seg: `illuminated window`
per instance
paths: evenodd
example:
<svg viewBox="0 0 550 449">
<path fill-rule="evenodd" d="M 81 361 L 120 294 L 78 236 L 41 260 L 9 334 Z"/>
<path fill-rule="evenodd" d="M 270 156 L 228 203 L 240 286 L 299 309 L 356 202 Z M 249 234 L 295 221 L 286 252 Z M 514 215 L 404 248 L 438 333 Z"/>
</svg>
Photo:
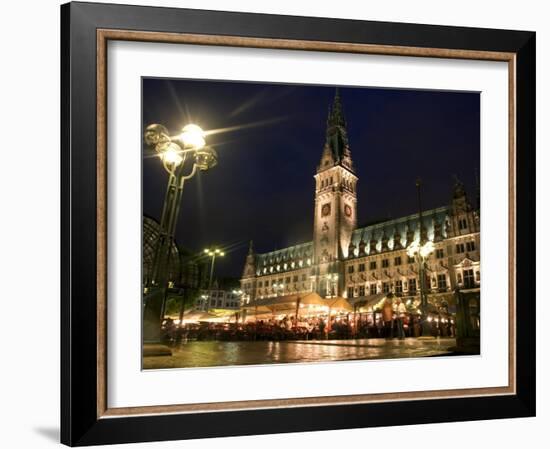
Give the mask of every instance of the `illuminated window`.
<svg viewBox="0 0 550 449">
<path fill-rule="evenodd" d="M 441 290 L 446 290 L 447 286 L 446 274 L 438 274 L 437 277 L 437 282 L 438 288 L 441 292 Z"/>
<path fill-rule="evenodd" d="M 395 293 L 400 294 L 403 292 L 403 284 L 401 280 L 397 280 L 395 283 Z"/>
<path fill-rule="evenodd" d="M 472 269 L 467 269 L 469 270 L 463 270 L 464 286 L 466 288 L 472 288 L 475 286 L 474 281 L 474 273 Z"/>
<path fill-rule="evenodd" d="M 417 286 L 416 278 L 410 278 L 408 281 L 408 289 L 410 294 L 416 294 Z"/>
</svg>

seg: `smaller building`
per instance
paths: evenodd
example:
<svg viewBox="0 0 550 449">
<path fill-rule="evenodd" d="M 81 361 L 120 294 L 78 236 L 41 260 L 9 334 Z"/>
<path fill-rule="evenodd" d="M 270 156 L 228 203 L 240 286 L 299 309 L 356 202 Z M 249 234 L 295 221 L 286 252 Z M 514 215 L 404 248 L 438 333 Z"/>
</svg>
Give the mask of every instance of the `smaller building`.
<svg viewBox="0 0 550 449">
<path fill-rule="evenodd" d="M 201 290 L 196 298 L 195 307 L 196 310 L 205 312 L 211 310 L 216 310 L 239 311 L 241 304 L 241 291 L 236 289 L 229 288 L 225 289 L 219 287 L 217 281 L 215 281 L 210 290 L 206 289 Z"/>
</svg>

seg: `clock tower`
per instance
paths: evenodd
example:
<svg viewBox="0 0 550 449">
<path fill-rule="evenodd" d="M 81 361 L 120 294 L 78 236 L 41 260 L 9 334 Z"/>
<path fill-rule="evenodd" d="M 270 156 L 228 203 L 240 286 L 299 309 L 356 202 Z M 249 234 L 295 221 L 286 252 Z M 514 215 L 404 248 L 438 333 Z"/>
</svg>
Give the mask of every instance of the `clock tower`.
<svg viewBox="0 0 550 449">
<path fill-rule="evenodd" d="M 357 202 L 356 189 L 358 179 L 354 172 L 348 140 L 345 118 L 343 113 L 340 95 L 337 88 L 332 108 L 330 107 L 327 121 L 326 138 L 320 163 L 315 176 L 315 196 L 313 241 L 314 259 L 317 268 L 316 277 L 316 290 L 322 297 L 341 296 L 344 277 L 342 272 L 341 261 L 348 256 L 348 250 L 353 232 L 356 226 L 356 207 Z"/>
</svg>

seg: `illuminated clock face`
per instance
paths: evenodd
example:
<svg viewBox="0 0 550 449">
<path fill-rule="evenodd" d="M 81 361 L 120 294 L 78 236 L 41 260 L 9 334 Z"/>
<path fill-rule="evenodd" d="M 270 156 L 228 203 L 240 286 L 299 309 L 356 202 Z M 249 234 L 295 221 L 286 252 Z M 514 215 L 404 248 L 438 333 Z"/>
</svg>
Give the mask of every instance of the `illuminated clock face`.
<svg viewBox="0 0 550 449">
<path fill-rule="evenodd" d="M 328 203 L 322 206 L 321 212 L 322 216 L 326 216 L 330 215 L 331 211 L 331 205 Z"/>
<path fill-rule="evenodd" d="M 344 208 L 345 215 L 348 217 L 351 217 L 352 213 L 352 210 L 350 206 L 346 204 Z"/>
</svg>

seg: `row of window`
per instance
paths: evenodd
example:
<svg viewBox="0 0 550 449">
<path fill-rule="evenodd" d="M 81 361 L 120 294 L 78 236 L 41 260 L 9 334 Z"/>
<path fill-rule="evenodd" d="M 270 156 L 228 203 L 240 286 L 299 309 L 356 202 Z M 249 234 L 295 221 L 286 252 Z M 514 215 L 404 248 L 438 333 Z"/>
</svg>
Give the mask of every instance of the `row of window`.
<svg viewBox="0 0 550 449">
<path fill-rule="evenodd" d="M 464 243 L 460 243 L 456 245 L 456 253 L 459 254 L 475 251 L 476 246 L 474 241 L 469 241 Z M 445 251 L 442 247 L 435 250 L 435 256 L 437 259 L 441 259 L 445 257 Z M 398 256 L 393 259 L 393 265 L 398 266 L 402 265 L 403 261 L 401 256 Z M 390 265 L 390 259 L 386 258 L 381 260 L 381 268 L 388 268 Z M 369 261 L 369 269 L 373 270 L 377 269 L 377 260 Z M 357 267 L 357 272 L 364 272 L 366 268 L 366 263 L 360 263 Z M 348 265 L 348 273 L 351 274 L 355 272 L 355 265 Z M 410 264 L 415 262 L 414 257 L 406 257 L 408 263 Z"/>
<path fill-rule="evenodd" d="M 229 298 L 238 296 L 232 293 L 233 292 L 228 292 L 221 290 L 217 291 L 210 291 L 210 292 L 209 296 L 212 298 L 224 298 L 226 297 Z M 204 293 L 208 295 L 208 292 L 206 292 Z"/>
<path fill-rule="evenodd" d="M 476 250 L 476 246 L 474 241 L 468 241 L 468 242 L 456 244 L 456 253 L 458 254 L 462 254 L 466 252 L 472 252 Z"/>
<path fill-rule="evenodd" d="M 361 297 L 367 294 L 372 295 L 380 293 L 386 294 L 392 292 L 400 295 L 406 289 L 410 295 L 415 295 L 417 290 L 417 278 L 410 278 L 404 281 L 402 280 L 397 280 L 394 282 L 382 282 L 380 290 L 377 283 L 372 283 L 367 286 L 362 285 L 357 288 L 351 286 L 347 288 L 348 298 L 352 298 L 357 296 Z M 465 288 L 474 288 L 480 281 L 480 272 L 472 269 L 464 269 L 461 273 L 457 273 L 457 281 L 460 287 Z M 441 291 L 447 290 L 448 284 L 446 274 L 442 273 L 432 277 L 432 285 L 427 288 L 436 288 Z"/>
<path fill-rule="evenodd" d="M 232 301 L 225 301 L 225 302 L 221 299 L 210 299 L 209 303 L 209 307 L 214 308 L 224 308 L 222 307 L 229 308 L 236 308 L 240 306 L 240 301 L 236 300 Z M 201 305 L 205 303 L 201 300 L 197 300 L 197 306 L 201 307 Z"/>
<path fill-rule="evenodd" d="M 311 284 L 304 283 L 300 284 L 294 284 L 293 286 L 287 285 L 280 289 L 272 289 L 268 288 L 262 289 L 258 289 L 256 293 L 259 296 L 265 295 L 276 294 L 283 295 L 287 293 L 294 292 L 312 291 Z"/>
<path fill-rule="evenodd" d="M 321 186 L 320 184 L 321 189 L 328 187 L 334 184 L 332 175 L 328 178 L 324 178 L 326 179 L 321 180 Z M 345 178 L 341 180 L 343 186 L 347 188 L 351 191 L 353 192 L 354 191 L 353 182 L 350 181 Z"/>
<path fill-rule="evenodd" d="M 398 266 L 402 265 L 402 256 L 396 256 L 393 261 L 394 266 Z M 366 269 L 366 263 L 359 263 L 357 266 L 357 272 L 364 272 Z M 390 266 L 390 259 L 382 259 L 381 264 L 382 268 L 386 268 Z M 369 262 L 369 270 L 373 270 L 377 269 L 377 262 L 378 261 L 374 260 Z M 351 274 L 355 272 L 355 265 L 348 265 L 348 273 Z M 407 255 L 407 263 L 414 263 L 414 258 L 408 257 Z"/>
<path fill-rule="evenodd" d="M 375 295 L 379 293 L 387 294 L 393 291 L 394 293 L 399 294 L 403 293 L 404 289 L 405 289 L 412 295 L 416 294 L 417 288 L 417 278 L 409 278 L 404 283 L 401 279 L 394 282 L 382 282 L 380 290 L 377 283 L 372 283 L 367 286 L 359 286 L 357 290 L 353 287 L 348 287 L 347 291 L 349 299 L 358 296 L 360 297 L 368 295 Z M 444 279 L 445 284 L 442 288 L 446 288 L 446 280 Z"/>
<path fill-rule="evenodd" d="M 329 178 L 323 179 L 321 182 L 321 188 L 323 188 L 328 187 L 328 186 L 333 184 L 333 178 L 332 176 Z"/>
<path fill-rule="evenodd" d="M 298 262 L 285 263 L 282 265 L 279 264 L 275 266 L 265 267 L 262 269 L 261 274 L 273 273 L 275 271 L 281 271 L 281 270 L 285 271 L 289 269 L 293 269 L 297 267 L 300 268 L 304 266 L 304 262 L 303 260 L 299 260 Z M 309 266 L 311 265 L 311 258 L 308 258 L 305 263 Z"/>
<path fill-rule="evenodd" d="M 306 281 L 307 277 L 307 276 L 304 272 L 301 276 L 295 275 L 291 277 L 289 276 L 285 278 L 281 278 L 277 280 L 276 279 L 266 280 L 265 281 L 259 280 L 257 286 L 259 288 L 272 286 L 278 284 L 282 284 L 284 280 L 285 285 L 286 284 L 290 284 L 292 279 L 293 284 L 300 280 L 302 281 Z"/>
</svg>

